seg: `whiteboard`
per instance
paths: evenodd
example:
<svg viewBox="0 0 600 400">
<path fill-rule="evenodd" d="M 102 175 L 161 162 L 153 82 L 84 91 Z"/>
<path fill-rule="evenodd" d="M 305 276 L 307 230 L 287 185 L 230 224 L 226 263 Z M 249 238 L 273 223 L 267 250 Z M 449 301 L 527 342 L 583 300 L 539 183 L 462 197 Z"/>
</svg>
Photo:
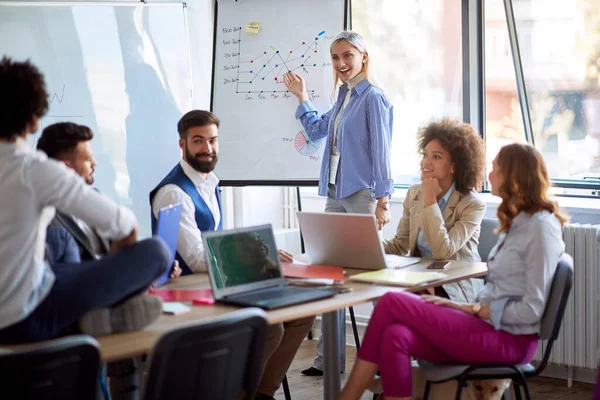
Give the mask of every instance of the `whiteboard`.
<svg viewBox="0 0 600 400">
<path fill-rule="evenodd" d="M 118 202 L 131 207 L 137 216 L 140 226 L 140 237 L 151 236 L 149 193 L 179 160 L 181 154 L 178 144 L 177 122 L 183 114 L 193 108 L 193 100 L 184 9 L 182 4 L 164 5 L 53 5 L 49 3 L 29 5 L 0 4 L 0 53 L 21 61 L 29 58 L 45 76 L 50 106 L 47 116 L 42 119 L 40 129 L 29 141 L 34 144 L 44 126 L 61 121 L 69 121 L 89 126 L 95 134 L 92 145 L 97 163 L 94 186 Z"/>
<path fill-rule="evenodd" d="M 218 0 L 216 24 L 212 109 L 222 120 L 219 135 L 219 158 L 216 173 L 225 185 L 229 181 L 253 184 L 279 182 L 317 181 L 322 161 L 324 142 L 313 142 L 308 139 L 301 124 L 294 116 L 299 100 L 288 92 L 283 81 L 283 74 L 291 69 L 305 78 L 310 99 L 321 113 L 328 111 L 332 105 L 333 76 L 329 48 L 332 40 L 344 27 L 344 0 Z M 260 32 L 250 33 L 245 31 L 249 22 L 260 22 Z"/>
</svg>

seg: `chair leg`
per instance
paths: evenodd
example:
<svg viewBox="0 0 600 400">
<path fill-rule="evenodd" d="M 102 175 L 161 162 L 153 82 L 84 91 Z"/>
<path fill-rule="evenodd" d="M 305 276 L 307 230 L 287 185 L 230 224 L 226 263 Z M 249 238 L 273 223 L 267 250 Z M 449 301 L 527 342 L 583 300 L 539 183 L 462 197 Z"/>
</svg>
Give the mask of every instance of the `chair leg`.
<svg viewBox="0 0 600 400">
<path fill-rule="evenodd" d="M 423 399 L 424 400 L 428 400 L 428 398 L 431 388 L 431 383 L 428 379 L 426 382 L 426 384 Z"/>
<path fill-rule="evenodd" d="M 464 386 L 465 381 L 463 376 L 459 376 L 461 377 L 457 378 L 457 389 L 456 391 L 455 400 L 459 400 L 461 399 L 463 384 Z"/>
<path fill-rule="evenodd" d="M 360 349 L 360 342 L 356 321 L 354 311 L 352 306 L 350 306 L 349 309 L 354 337 L 357 351 Z"/>
<path fill-rule="evenodd" d="M 523 387 L 525 392 L 525 396 L 526 400 L 531 400 L 530 394 L 528 388 L 527 380 L 525 378 L 523 381 Z"/>
<path fill-rule="evenodd" d="M 287 374 L 283 379 L 282 383 L 284 392 L 285 399 L 287 400 L 291 400 L 291 395 L 287 378 Z"/>
<path fill-rule="evenodd" d="M 515 396 L 515 400 L 522 400 L 520 385 L 518 382 L 514 381 L 513 382 L 513 388 Z"/>
</svg>

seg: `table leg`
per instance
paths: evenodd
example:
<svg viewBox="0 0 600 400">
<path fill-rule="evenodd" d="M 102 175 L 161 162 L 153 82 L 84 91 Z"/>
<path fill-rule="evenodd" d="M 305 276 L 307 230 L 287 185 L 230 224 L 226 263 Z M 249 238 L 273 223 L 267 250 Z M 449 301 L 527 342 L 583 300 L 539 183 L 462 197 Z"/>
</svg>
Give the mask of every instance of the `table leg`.
<svg viewBox="0 0 600 400">
<path fill-rule="evenodd" d="M 340 329 L 338 313 L 345 311 L 342 309 L 323 314 L 323 328 L 324 350 L 323 354 L 324 362 L 324 400 L 333 400 L 337 399 L 341 388 L 340 377 L 341 366 L 340 365 L 340 352 L 339 333 Z"/>
</svg>

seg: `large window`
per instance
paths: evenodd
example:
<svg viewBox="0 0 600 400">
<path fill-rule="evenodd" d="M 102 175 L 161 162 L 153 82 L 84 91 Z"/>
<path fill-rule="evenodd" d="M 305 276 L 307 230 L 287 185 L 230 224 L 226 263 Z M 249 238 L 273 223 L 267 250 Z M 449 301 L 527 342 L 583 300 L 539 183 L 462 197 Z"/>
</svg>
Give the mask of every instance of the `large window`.
<svg viewBox="0 0 600 400">
<path fill-rule="evenodd" d="M 513 2 L 516 31 L 523 69 L 533 136 L 536 146 L 543 154 L 552 177 L 560 179 L 588 179 L 600 176 L 600 3 L 596 0 L 575 0 L 567 2 L 560 0 L 519 0 Z M 486 81 L 487 119 L 486 123 L 488 155 L 493 156 L 502 144 L 508 141 L 525 141 L 525 135 L 520 103 L 517 97 L 514 71 L 508 38 L 504 6 L 502 0 L 486 0 Z"/>
<path fill-rule="evenodd" d="M 486 123 L 485 125 L 487 166 L 489 171 L 493 159 L 502 146 L 514 142 L 526 143 L 523 120 L 518 97 L 513 61 L 513 57 L 509 39 L 503 1 L 499 0 L 487 0 L 485 4 L 485 52 L 484 56 L 485 64 L 486 92 Z"/>
<path fill-rule="evenodd" d="M 515 36 L 519 46 L 525 92 L 528 102 L 527 114 L 531 123 L 531 140 L 543 154 L 552 178 L 575 182 L 584 180 L 600 183 L 600 0 L 513 0 Z M 352 0 L 353 28 L 364 36 L 369 45 L 375 82 L 383 88 L 394 104 L 394 135 L 392 153 L 392 169 L 396 184 L 410 184 L 418 181 L 418 156 L 415 145 L 416 130 L 431 119 L 446 116 L 462 119 L 462 61 L 461 0 Z M 486 108 L 485 135 L 488 163 L 492 160 L 502 145 L 514 142 L 528 142 L 523 115 L 523 105 L 518 95 L 515 66 L 503 0 L 485 0 L 485 61 Z"/>
<path fill-rule="evenodd" d="M 416 135 L 418 128 L 432 119 L 448 116 L 462 120 L 461 0 L 352 0 L 352 29 L 363 35 L 368 44 L 374 82 L 384 90 L 394 106 L 394 126 L 392 150 L 392 172 L 396 184 L 411 184 L 419 181 L 419 158 L 416 148 Z"/>
</svg>

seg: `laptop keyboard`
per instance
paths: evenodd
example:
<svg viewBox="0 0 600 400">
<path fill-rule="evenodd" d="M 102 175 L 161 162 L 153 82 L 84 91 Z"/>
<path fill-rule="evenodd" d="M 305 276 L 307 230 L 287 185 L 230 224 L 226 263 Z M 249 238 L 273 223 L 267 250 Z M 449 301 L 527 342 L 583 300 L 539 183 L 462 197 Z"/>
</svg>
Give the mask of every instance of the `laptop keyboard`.
<svg viewBox="0 0 600 400">
<path fill-rule="evenodd" d="M 228 301 L 234 301 L 239 304 L 243 303 L 254 304 L 257 306 L 265 308 L 277 308 L 300 303 L 307 302 L 323 298 L 331 297 L 335 292 L 329 290 L 323 289 L 307 288 L 287 285 L 289 286 L 279 286 L 243 294 L 239 294 L 227 297 Z"/>
</svg>

